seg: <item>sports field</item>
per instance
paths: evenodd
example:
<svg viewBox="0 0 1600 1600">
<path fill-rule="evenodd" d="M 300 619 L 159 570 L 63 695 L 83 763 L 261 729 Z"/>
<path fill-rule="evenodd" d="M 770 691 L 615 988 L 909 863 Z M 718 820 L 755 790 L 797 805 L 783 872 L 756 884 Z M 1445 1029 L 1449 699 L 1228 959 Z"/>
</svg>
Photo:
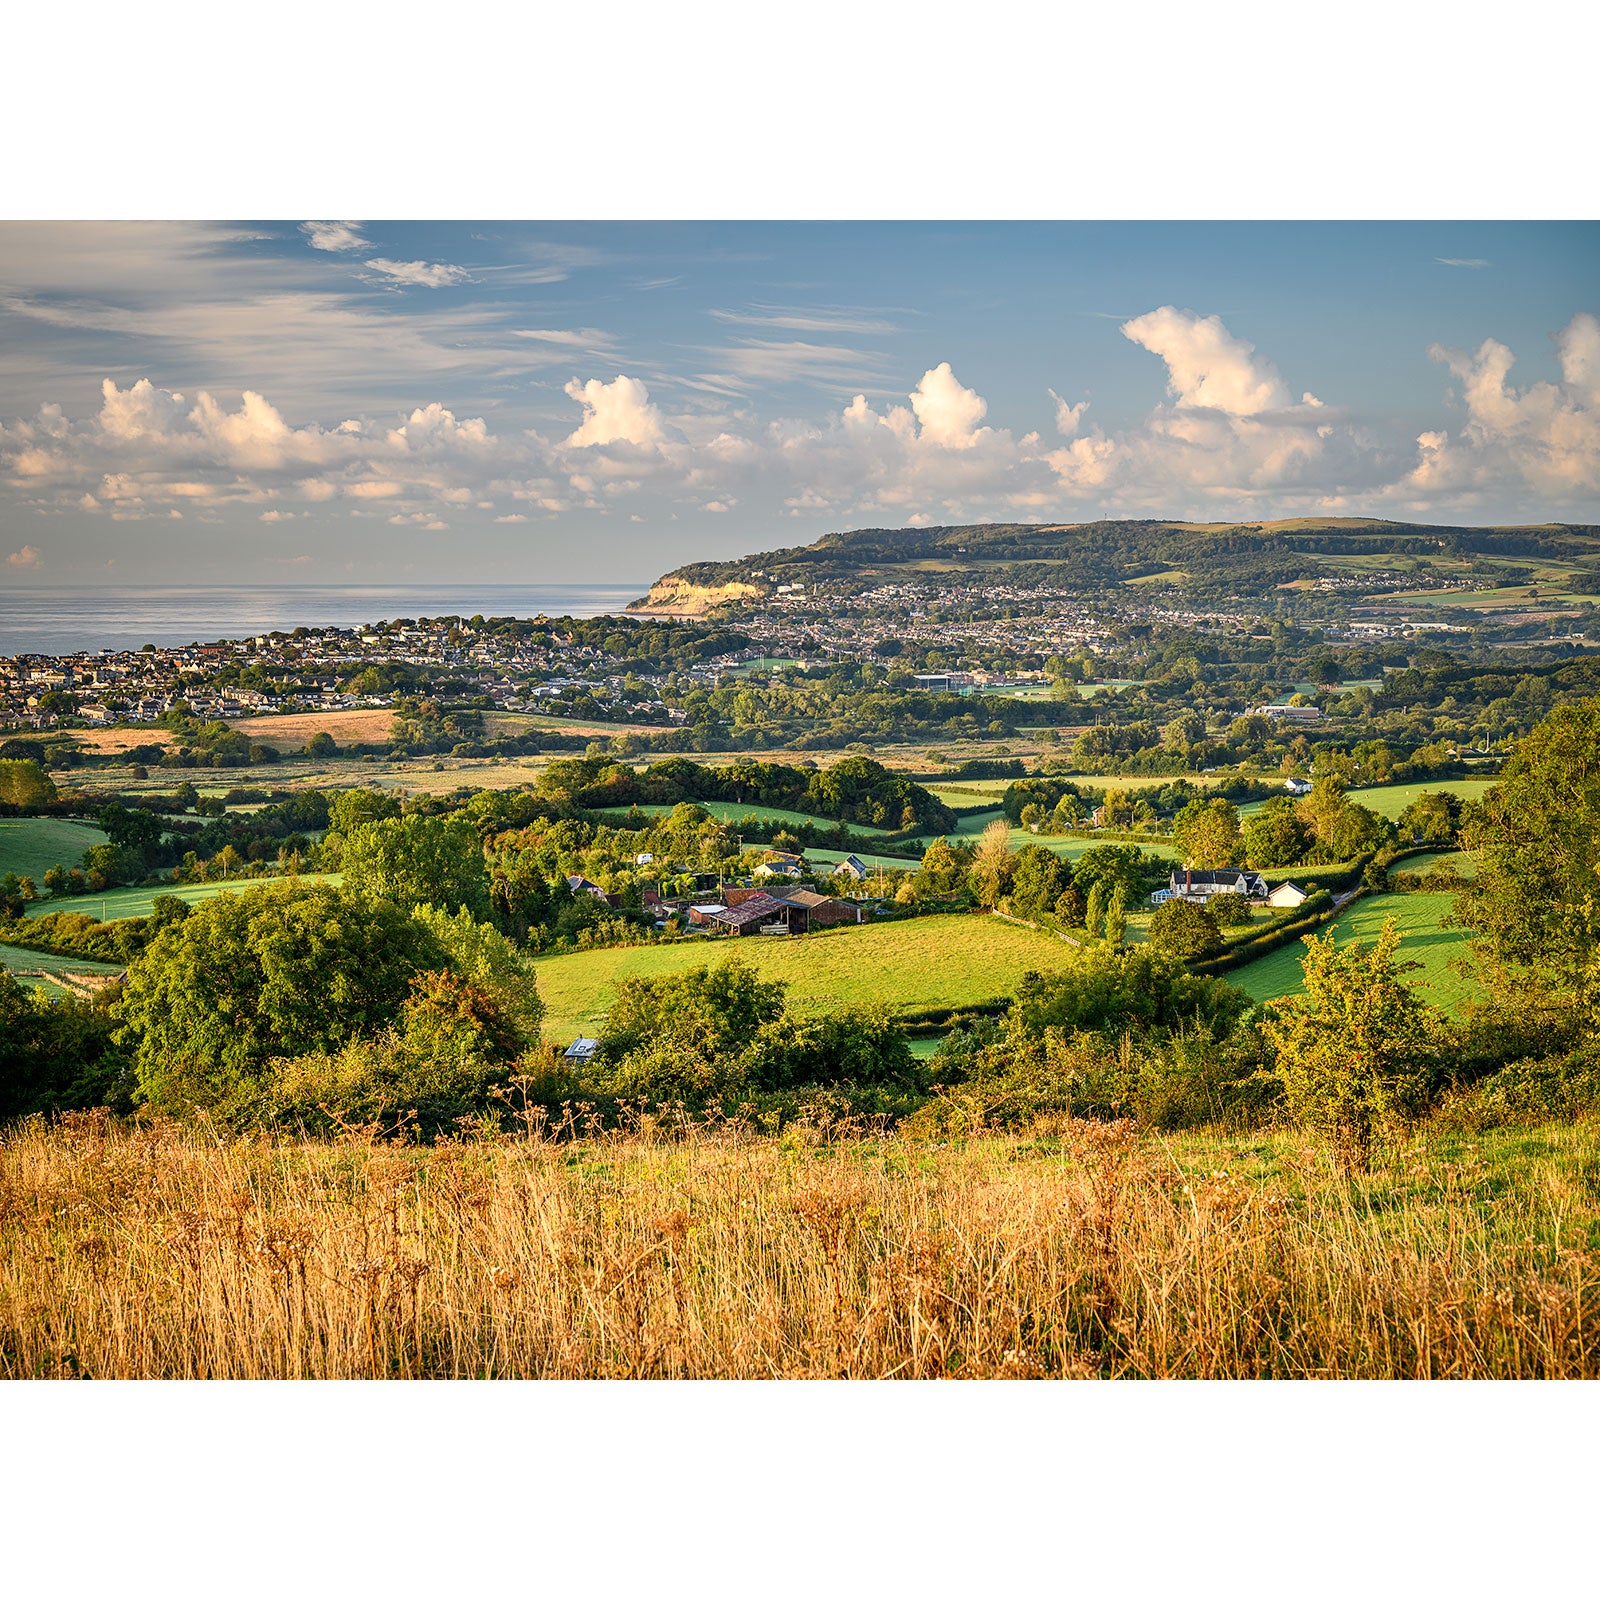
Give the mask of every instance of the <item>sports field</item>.
<svg viewBox="0 0 1600 1600">
<path fill-rule="evenodd" d="M 171 896 L 192 905 L 222 893 L 237 892 L 260 884 L 282 881 L 275 876 L 263 879 L 236 879 L 200 884 L 144 886 L 109 889 L 102 893 L 37 900 L 27 908 L 26 917 L 36 917 L 59 911 L 82 913 L 106 922 L 150 915 L 155 896 Z M 318 874 L 304 873 L 297 880 L 303 883 L 317 882 L 340 883 L 343 874 Z"/>
<path fill-rule="evenodd" d="M 1419 969 L 1408 977 L 1430 1003 L 1446 1011 L 1456 1011 L 1463 1001 L 1477 997 L 1478 985 L 1448 968 L 1450 961 L 1468 954 L 1468 936 L 1464 931 L 1440 926 L 1453 910 L 1455 896 L 1448 893 L 1394 894 L 1361 897 L 1350 905 L 1333 924 L 1337 944 L 1342 946 L 1354 939 L 1371 945 L 1389 916 L 1397 921 L 1404 935 L 1397 959 L 1419 962 Z M 1243 989 L 1258 1001 L 1303 992 L 1303 944 L 1295 942 L 1225 975 L 1226 981 Z"/>
<path fill-rule="evenodd" d="M 91 824 L 53 817 L 0 818 L 0 877 L 11 871 L 20 877 L 31 876 L 42 891 L 43 874 L 52 866 L 77 867 L 86 849 L 107 842 L 106 833 Z"/>
<path fill-rule="evenodd" d="M 546 1005 L 545 1035 L 559 1044 L 599 1029 L 619 981 L 630 976 L 658 976 L 737 955 L 757 968 L 763 978 L 789 982 L 788 1001 L 798 1009 L 815 1013 L 846 1007 L 884 1004 L 897 1013 L 974 1005 L 1012 994 L 1024 972 L 1065 970 L 1071 959 L 1071 947 L 1049 935 L 981 915 L 944 915 L 781 938 L 717 938 L 651 946 L 601 949 L 543 958 L 536 963 L 538 989 Z"/>
</svg>

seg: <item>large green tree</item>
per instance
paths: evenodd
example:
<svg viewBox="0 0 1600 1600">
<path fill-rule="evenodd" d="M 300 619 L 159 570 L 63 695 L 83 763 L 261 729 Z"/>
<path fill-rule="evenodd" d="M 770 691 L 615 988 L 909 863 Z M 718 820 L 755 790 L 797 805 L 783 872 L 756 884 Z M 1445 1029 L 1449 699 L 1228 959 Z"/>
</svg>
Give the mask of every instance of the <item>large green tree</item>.
<svg viewBox="0 0 1600 1600">
<path fill-rule="evenodd" d="M 261 1073 L 271 1058 L 336 1048 L 352 1037 L 377 1031 L 397 1018 L 416 973 L 448 967 L 448 957 L 433 931 L 389 902 L 368 900 L 329 885 L 282 882 L 217 896 L 163 929 L 129 965 L 118 1039 L 135 1047 L 140 1097 L 173 1109 L 224 1103 Z"/>
<path fill-rule="evenodd" d="M 1478 851 L 1477 877 L 1458 902 L 1461 918 L 1478 931 L 1495 961 L 1561 990 L 1600 991 L 1600 877 L 1600 699 L 1592 698 L 1553 710 L 1518 744 L 1499 781 L 1465 817 L 1462 844 Z"/>
<path fill-rule="evenodd" d="M 1184 807 L 1173 820 L 1173 840 L 1188 866 L 1201 870 L 1218 870 L 1237 865 L 1242 856 L 1242 841 L 1238 813 L 1231 803 L 1219 797 L 1209 801 L 1195 800 Z"/>
<path fill-rule="evenodd" d="M 359 823 L 346 838 L 342 862 L 345 887 L 367 898 L 389 900 L 405 909 L 425 904 L 452 913 L 463 907 L 481 920 L 490 914 L 489 874 L 480 837 L 469 819 L 458 814 L 444 817 L 408 816 Z"/>
</svg>

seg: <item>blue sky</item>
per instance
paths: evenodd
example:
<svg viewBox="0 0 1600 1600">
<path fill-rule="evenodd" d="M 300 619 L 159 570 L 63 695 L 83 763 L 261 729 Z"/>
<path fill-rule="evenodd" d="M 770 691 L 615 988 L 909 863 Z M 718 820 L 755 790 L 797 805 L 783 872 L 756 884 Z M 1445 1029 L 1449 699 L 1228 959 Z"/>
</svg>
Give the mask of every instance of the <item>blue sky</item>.
<svg viewBox="0 0 1600 1600">
<path fill-rule="evenodd" d="M 831 528 L 991 519 L 1072 522 L 1107 515 L 1260 518 L 1321 512 L 1438 521 L 1600 521 L 1600 228 L 1593 224 L 766 224 L 398 224 L 366 222 L 0 224 L 0 557 L 9 583 L 228 581 L 644 581 L 683 561 L 806 542 Z"/>
</svg>

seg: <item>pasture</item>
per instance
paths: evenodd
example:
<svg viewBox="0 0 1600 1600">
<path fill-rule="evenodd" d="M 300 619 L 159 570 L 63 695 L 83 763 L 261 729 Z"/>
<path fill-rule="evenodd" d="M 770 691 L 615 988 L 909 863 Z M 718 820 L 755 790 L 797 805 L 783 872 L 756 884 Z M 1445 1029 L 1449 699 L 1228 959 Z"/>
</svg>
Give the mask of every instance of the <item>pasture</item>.
<svg viewBox="0 0 1600 1600">
<path fill-rule="evenodd" d="M 1073 948 L 1052 936 L 983 915 L 938 915 L 783 938 L 714 938 L 635 947 L 605 948 L 540 958 L 536 963 L 537 987 L 546 1007 L 545 1034 L 558 1044 L 599 1030 L 620 981 L 630 977 L 657 977 L 736 956 L 755 967 L 763 979 L 787 981 L 789 1003 L 801 1011 L 820 1013 L 840 1008 L 886 1004 L 897 1013 L 972 1006 L 1011 995 L 1024 972 L 1066 970 Z"/>
<path fill-rule="evenodd" d="M 42 891 L 43 874 L 52 866 L 77 867 L 86 849 L 107 842 L 107 834 L 92 824 L 54 817 L 0 818 L 0 876 L 13 871 L 20 877 L 31 876 Z"/>
<path fill-rule="evenodd" d="M 1464 779 L 1414 783 L 1349 790 L 1349 798 L 1388 819 L 1396 822 L 1404 810 L 1424 793 L 1448 792 L 1459 796 L 1464 801 L 1478 801 L 1493 785 L 1493 779 Z"/>
<path fill-rule="evenodd" d="M 278 882 L 278 877 L 259 879 L 242 878 L 197 884 L 167 884 L 109 889 L 101 893 L 39 900 L 29 905 L 25 915 L 31 918 L 62 911 L 85 914 L 103 921 L 114 921 L 150 915 L 155 896 L 170 896 L 192 905 L 224 893 L 237 892 L 265 882 Z M 322 882 L 337 884 L 342 882 L 342 874 L 303 873 L 298 880 L 305 883 Z"/>
<path fill-rule="evenodd" d="M 1476 875 L 1476 852 L 1444 850 L 1404 858 L 1395 864 L 1393 871 L 1421 875 L 1447 865 L 1463 880 L 1473 879 Z"/>
<path fill-rule="evenodd" d="M 16 946 L 0 945 L 0 967 L 16 974 L 24 985 L 41 989 L 52 995 L 61 995 L 67 987 L 30 974 L 38 972 L 87 975 L 108 978 L 117 976 L 123 968 L 77 956 L 65 956 Z"/>
<path fill-rule="evenodd" d="M 1449 962 L 1469 954 L 1469 937 L 1465 931 L 1441 926 L 1453 909 L 1455 897 L 1448 893 L 1390 894 L 1363 896 L 1346 907 L 1333 925 L 1336 942 L 1341 947 L 1356 939 L 1369 946 L 1377 937 L 1386 919 L 1393 916 L 1404 934 L 1396 959 L 1420 964 L 1407 978 L 1429 1003 L 1447 1012 L 1457 1012 L 1463 1003 L 1478 997 L 1478 984 L 1450 969 Z M 1257 1002 L 1303 992 L 1303 945 L 1296 941 L 1224 976 L 1226 981 L 1243 989 Z"/>
</svg>

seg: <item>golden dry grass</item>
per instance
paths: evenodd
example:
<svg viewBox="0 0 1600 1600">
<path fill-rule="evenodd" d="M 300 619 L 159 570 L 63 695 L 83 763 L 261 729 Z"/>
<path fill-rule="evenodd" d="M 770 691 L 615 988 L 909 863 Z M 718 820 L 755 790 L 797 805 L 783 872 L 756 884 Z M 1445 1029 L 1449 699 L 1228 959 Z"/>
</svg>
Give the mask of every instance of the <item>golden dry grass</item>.
<svg viewBox="0 0 1600 1600">
<path fill-rule="evenodd" d="M 939 1146 L 804 1125 L 773 1139 L 731 1124 L 557 1137 L 535 1117 L 525 1133 L 421 1149 L 369 1142 L 231 1141 L 169 1125 L 125 1126 L 97 1114 L 14 1127 L 0 1146 L 0 1372 L 13 1377 L 1110 1377 L 1600 1377 L 1600 1129 L 1546 1129 L 1504 1149 L 1413 1145 L 1369 1180 L 1346 1181 L 1290 1137 L 1260 1136 L 1247 1148 L 1196 1138 L 1170 1145 L 1137 1137 L 1129 1126 L 1056 1122 L 1029 1135 Z"/>
<path fill-rule="evenodd" d="M 174 736 L 167 728 L 147 727 L 72 730 L 72 738 L 81 749 L 99 755 L 122 753 L 141 745 L 170 746 Z"/>
<path fill-rule="evenodd" d="M 322 712 L 282 713 L 229 719 L 229 726 L 245 733 L 250 739 L 282 749 L 299 749 L 317 732 L 326 732 L 341 746 L 360 743 L 385 743 L 396 713 L 390 708 L 357 708 Z"/>
</svg>

